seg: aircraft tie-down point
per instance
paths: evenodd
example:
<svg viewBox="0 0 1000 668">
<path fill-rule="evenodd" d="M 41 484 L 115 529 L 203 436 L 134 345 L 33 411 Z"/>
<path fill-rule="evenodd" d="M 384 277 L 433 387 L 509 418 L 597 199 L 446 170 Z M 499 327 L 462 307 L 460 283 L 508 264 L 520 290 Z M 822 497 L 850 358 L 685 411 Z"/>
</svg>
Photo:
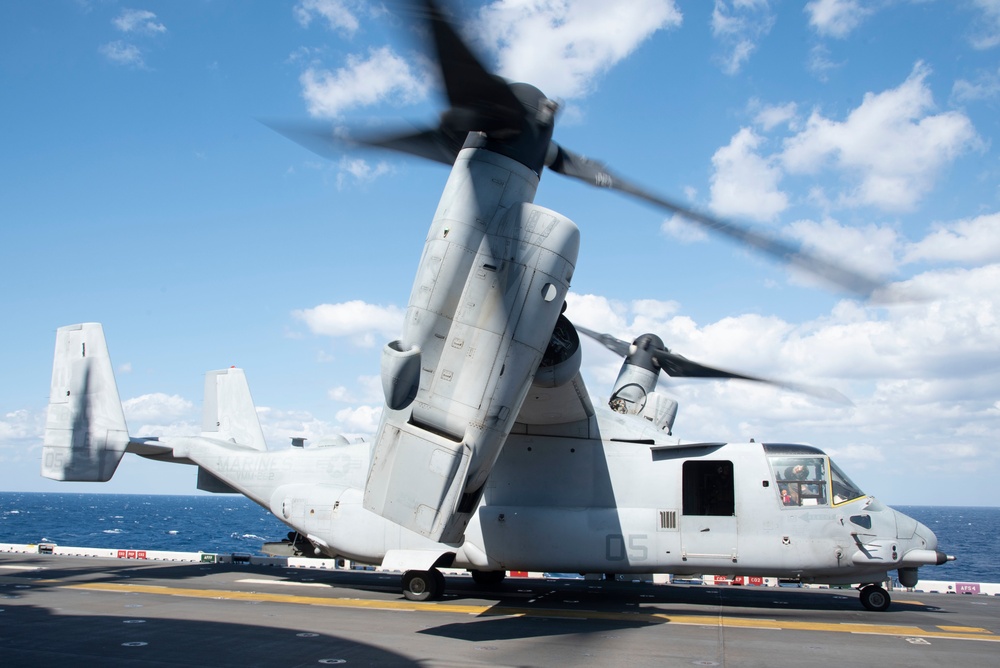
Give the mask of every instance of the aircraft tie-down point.
<svg viewBox="0 0 1000 668">
<path fill-rule="evenodd" d="M 596 573 L 724 574 L 797 578 L 805 582 L 860 583 L 862 604 L 880 611 L 890 604 L 881 584 L 894 569 L 904 586 L 916 584 L 918 567 L 948 561 L 930 529 L 867 496 L 819 449 L 803 445 L 756 443 L 686 443 L 670 436 L 678 403 L 655 390 L 659 374 L 766 381 L 833 400 L 847 400 L 832 390 L 759 379 L 698 364 L 669 351 L 657 336 L 645 333 L 631 344 L 575 326 L 563 312 L 577 258 L 581 232 L 567 217 L 532 203 L 544 168 L 645 200 L 867 296 L 880 289 L 879 283 L 754 231 L 695 212 L 635 186 L 551 141 L 557 106 L 532 85 L 507 83 L 484 69 L 434 1 L 414 4 L 432 39 L 450 105 L 434 129 L 391 135 L 346 138 L 299 125 L 275 128 L 314 149 L 326 151 L 356 144 L 404 151 L 451 165 L 451 172 L 426 238 L 400 336 L 382 349 L 381 379 L 386 402 L 372 443 L 339 441 L 325 446 L 267 450 L 242 369 L 213 370 L 206 377 L 203 432 L 191 437 L 133 437 L 128 434 L 101 325 L 92 322 L 58 329 L 42 468 L 43 476 L 64 480 L 108 481 L 124 453 L 198 466 L 198 489 L 241 493 L 268 509 L 304 538 L 313 553 L 401 570 L 403 594 L 413 600 L 436 598 L 445 588 L 439 567 L 468 569 L 479 584 L 497 584 L 508 570 Z M 581 376 L 580 332 L 594 337 L 626 358 L 607 405 L 594 405 Z"/>
</svg>

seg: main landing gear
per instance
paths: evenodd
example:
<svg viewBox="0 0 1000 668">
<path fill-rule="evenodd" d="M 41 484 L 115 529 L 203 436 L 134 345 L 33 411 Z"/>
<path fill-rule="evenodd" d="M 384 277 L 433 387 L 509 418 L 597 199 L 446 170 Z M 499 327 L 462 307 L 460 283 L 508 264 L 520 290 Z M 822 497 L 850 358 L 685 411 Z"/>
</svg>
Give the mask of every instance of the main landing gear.
<svg viewBox="0 0 1000 668">
<path fill-rule="evenodd" d="M 427 571 L 410 570 L 404 573 L 401 582 L 402 593 L 406 599 L 414 601 L 426 601 L 438 599 L 443 595 L 446 584 L 444 576 L 435 567 Z M 491 589 L 498 587 L 506 577 L 506 571 L 489 571 L 469 570 L 473 580 L 480 588 Z"/>
<path fill-rule="evenodd" d="M 406 571 L 402 578 L 402 593 L 406 599 L 414 601 L 425 601 L 437 599 L 444 593 L 446 583 L 443 574 L 434 567 L 427 571 Z"/>
<path fill-rule="evenodd" d="M 860 601 L 865 608 L 871 611 L 885 611 L 890 606 L 891 600 L 887 591 L 879 585 L 874 584 L 870 584 L 860 588 Z"/>
</svg>

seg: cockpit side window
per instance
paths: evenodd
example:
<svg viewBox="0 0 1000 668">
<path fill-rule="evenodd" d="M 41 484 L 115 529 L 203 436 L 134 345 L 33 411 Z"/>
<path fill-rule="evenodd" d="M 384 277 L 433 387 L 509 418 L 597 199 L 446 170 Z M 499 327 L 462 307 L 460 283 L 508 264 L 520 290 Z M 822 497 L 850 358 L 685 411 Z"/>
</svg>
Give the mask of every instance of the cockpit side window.
<svg viewBox="0 0 1000 668">
<path fill-rule="evenodd" d="M 830 463 L 833 501 L 835 506 L 865 496 L 859 487 L 854 483 L 831 461 Z"/>
<path fill-rule="evenodd" d="M 825 457 L 805 456 L 774 456 L 769 458 L 771 467 L 776 483 L 777 491 L 783 505 L 788 507 L 809 506 L 828 506 L 828 475 Z"/>
</svg>

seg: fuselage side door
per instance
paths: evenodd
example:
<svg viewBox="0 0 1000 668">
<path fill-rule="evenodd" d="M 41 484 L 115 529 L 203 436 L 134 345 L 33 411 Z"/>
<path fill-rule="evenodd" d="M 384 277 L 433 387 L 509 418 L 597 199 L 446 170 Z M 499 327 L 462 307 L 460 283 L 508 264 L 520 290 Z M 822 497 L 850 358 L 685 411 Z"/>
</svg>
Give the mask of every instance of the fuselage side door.
<svg viewBox="0 0 1000 668">
<path fill-rule="evenodd" d="M 684 561 L 701 561 L 724 560 L 735 562 L 738 557 L 738 533 L 737 528 L 735 483 L 733 463 L 727 460 L 690 460 L 683 463 L 682 472 L 683 506 L 681 521 L 681 537 L 682 557 Z"/>
</svg>

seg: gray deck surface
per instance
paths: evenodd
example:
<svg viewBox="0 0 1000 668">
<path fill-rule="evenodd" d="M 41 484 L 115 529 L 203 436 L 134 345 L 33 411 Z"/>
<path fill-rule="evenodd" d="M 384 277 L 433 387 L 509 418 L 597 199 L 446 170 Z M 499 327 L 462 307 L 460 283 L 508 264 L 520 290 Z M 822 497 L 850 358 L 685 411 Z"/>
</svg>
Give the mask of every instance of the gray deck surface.
<svg viewBox="0 0 1000 668">
<path fill-rule="evenodd" d="M 968 667 L 1000 666 L 1000 597 L 894 592 L 891 610 L 879 614 L 862 609 L 853 590 L 659 585 L 577 580 L 507 579 L 499 590 L 485 593 L 466 576 L 449 576 L 447 597 L 435 603 L 411 603 L 399 594 L 399 575 L 238 565 L 202 565 L 0 553 L 0 655 L 4 666 L 368 666 L 793 666 Z"/>
</svg>

